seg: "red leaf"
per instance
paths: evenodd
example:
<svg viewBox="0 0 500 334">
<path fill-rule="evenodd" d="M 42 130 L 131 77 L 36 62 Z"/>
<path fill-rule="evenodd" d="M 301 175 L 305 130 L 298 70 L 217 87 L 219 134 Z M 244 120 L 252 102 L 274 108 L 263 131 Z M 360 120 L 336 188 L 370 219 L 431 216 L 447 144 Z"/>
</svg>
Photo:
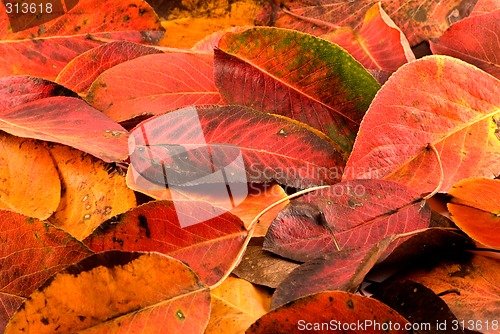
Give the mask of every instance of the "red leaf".
<svg viewBox="0 0 500 334">
<path fill-rule="evenodd" d="M 469 16 L 470 17 L 471 17 L 488 13 L 492 12 L 496 10 L 500 9 L 500 3 L 496 0 L 477 0 L 475 5 L 472 11 Z"/>
<path fill-rule="evenodd" d="M 160 53 L 157 49 L 125 41 L 116 41 L 92 49 L 80 55 L 67 64 L 57 77 L 55 81 L 79 93 L 86 93 L 93 81 L 104 71 L 118 64 L 146 55 Z"/>
<path fill-rule="evenodd" d="M 213 80 L 213 55 L 202 53 L 192 53 L 180 52 L 173 53 L 143 56 L 115 66 L 101 74 L 92 85 L 87 96 L 88 101 L 96 108 L 102 111 L 111 118 L 119 122 L 144 114 L 156 115 L 169 110 L 195 104 L 218 104 L 222 102 Z"/>
<path fill-rule="evenodd" d="M 405 36 L 381 7 L 381 2 L 375 4 L 367 11 L 361 28 L 357 32 L 350 28 L 341 28 L 321 37 L 342 46 L 345 49 L 366 68 L 370 70 L 380 70 L 392 72 L 396 71 L 399 67 L 406 63 L 416 59 Z"/>
<path fill-rule="evenodd" d="M 155 12 L 146 2 L 138 0 L 111 0 L 105 1 L 83 0 L 79 0 L 76 5 L 66 13 L 48 22 L 43 23 L 44 15 L 37 15 L 34 23 L 22 22 L 31 18 L 27 15 L 21 16 L 13 21 L 9 19 L 4 3 L 0 3 L 0 39 L 17 39 L 42 37 L 51 36 L 59 36 L 100 32 L 123 31 L 133 30 L 137 31 L 144 30 L 163 30 Z M 38 26 L 36 20 L 41 21 L 42 24 Z M 21 28 L 13 31 L 16 27 Z"/>
<path fill-rule="evenodd" d="M 71 96 L 75 97 L 78 95 L 64 87 L 52 82 L 38 78 L 26 76 L 14 76 L 10 77 L 0 78 L 0 111 L 1 111 L 21 105 L 25 103 L 52 96 Z"/>
<path fill-rule="evenodd" d="M 64 144 L 91 154 L 107 162 L 125 160 L 128 154 L 127 145 L 127 131 L 98 111 L 89 106 L 82 100 L 75 98 L 59 97 L 50 97 L 34 101 L 0 112 L 0 129 L 17 136 L 32 138 Z"/>
<path fill-rule="evenodd" d="M 334 44 L 312 36 L 294 31 L 272 28 L 252 28 L 239 33 L 227 33 L 221 39 L 215 54 L 215 78 L 217 86 L 227 103 L 245 105 L 265 112 L 282 115 L 301 121 L 327 134 L 343 152 L 350 152 L 361 120 L 373 97 L 380 86 L 366 70 L 343 49 Z"/>
<path fill-rule="evenodd" d="M 294 29 L 317 35 L 328 33 L 342 26 L 349 26 L 354 29 L 359 29 L 363 21 L 363 17 L 369 8 L 379 1 L 375 0 L 345 1 L 341 0 L 320 0 L 312 2 L 305 0 L 287 0 L 281 7 L 277 14 L 275 25 L 279 27 Z M 472 9 L 471 2 L 460 0 L 448 0 L 417 1 L 401 0 L 399 1 L 383 1 L 382 4 L 384 9 L 406 36 L 412 46 L 430 38 L 439 36 L 450 24 L 467 16 Z"/>
<path fill-rule="evenodd" d="M 55 37 L 35 39 L 4 41 L 0 44 L 0 76 L 23 75 L 29 75 L 43 78 L 49 80 L 55 80 L 59 72 L 74 58 L 83 53 L 108 41 L 115 39 L 123 39 L 137 43 L 154 41 L 160 39 L 162 32 L 147 32 L 131 31 L 129 32 L 123 32 L 103 33 L 88 35 L 83 35 L 64 37 Z"/>
<path fill-rule="evenodd" d="M 452 25 L 442 36 L 435 40 L 430 42 L 431 51 L 435 54 L 439 54 L 446 55 L 461 59 L 480 68 L 499 79 L 500 79 L 500 9 L 483 15 L 467 18 Z"/>
<path fill-rule="evenodd" d="M 0 305 L 0 332 L 4 329 L 7 320 L 17 308 L 22 300 L 29 295 L 55 273 L 74 263 L 79 261 L 91 254 L 89 250 L 65 232 L 47 223 L 12 212 L 0 210 Z"/>
<path fill-rule="evenodd" d="M 335 240 L 341 250 L 346 250 L 371 247 L 389 235 L 404 233 L 428 227 L 430 222 L 430 208 L 426 205 L 422 206 L 422 200 L 418 194 L 403 185 L 392 182 L 380 180 L 355 180 L 339 183 L 328 188 L 313 192 L 295 201 L 282 211 L 271 225 L 264 243 L 264 249 L 297 261 L 307 261 L 332 252 L 338 251 Z M 399 240 L 386 251 L 390 253 L 403 240 Z"/>
<path fill-rule="evenodd" d="M 305 127 L 299 123 L 285 118 L 262 113 L 246 107 L 238 106 L 207 106 L 203 107 L 191 107 L 160 115 L 143 122 L 131 131 L 130 144 L 130 157 L 132 165 L 143 177 L 164 187 L 167 180 L 170 185 L 181 185 L 219 182 L 219 179 L 209 179 L 216 170 L 220 172 L 227 166 L 235 167 L 231 170 L 234 183 L 243 182 L 268 182 L 272 180 L 298 188 L 304 188 L 320 184 L 331 184 L 338 181 L 343 159 L 323 134 Z M 241 160 L 242 164 L 235 163 Z"/>
<path fill-rule="evenodd" d="M 405 65 L 393 74 L 374 99 L 364 119 L 352 153 L 347 164 L 344 179 L 365 179 L 382 178 L 399 182 L 404 184 L 420 193 L 431 192 L 438 186 L 441 176 L 438 158 L 434 152 L 429 149 L 429 143 L 433 145 L 439 154 L 443 169 L 443 181 L 440 191 L 448 191 L 453 184 L 464 178 L 475 176 L 494 177 L 500 171 L 500 141 L 496 132 L 498 128 L 496 120 L 500 113 L 500 81 L 473 66 L 456 59 L 444 56 L 429 56 Z"/>
<path fill-rule="evenodd" d="M 111 250 L 155 251 L 172 256 L 187 263 L 200 277 L 202 281 L 209 285 L 216 283 L 227 271 L 236 259 L 243 246 L 247 233 L 241 220 L 232 214 L 213 207 L 209 203 L 193 201 L 176 202 L 168 201 L 157 201 L 148 203 L 133 209 L 126 213 L 111 219 L 104 223 L 83 241 L 89 248 L 96 252 Z M 204 213 L 208 217 L 213 217 L 213 210 L 218 210 L 219 216 L 185 227 L 180 226 L 178 214 L 188 215 L 193 209 L 199 215 Z M 183 210 L 178 210 L 181 205 Z"/>
<path fill-rule="evenodd" d="M 374 299 L 341 291 L 328 291 L 304 297 L 267 313 L 254 323 L 245 333 L 249 334 L 260 333 L 264 334 L 273 333 L 298 333 L 303 331 L 309 333 L 367 333 L 371 334 L 380 333 L 411 333 L 404 329 L 408 321 L 386 305 Z"/>
</svg>

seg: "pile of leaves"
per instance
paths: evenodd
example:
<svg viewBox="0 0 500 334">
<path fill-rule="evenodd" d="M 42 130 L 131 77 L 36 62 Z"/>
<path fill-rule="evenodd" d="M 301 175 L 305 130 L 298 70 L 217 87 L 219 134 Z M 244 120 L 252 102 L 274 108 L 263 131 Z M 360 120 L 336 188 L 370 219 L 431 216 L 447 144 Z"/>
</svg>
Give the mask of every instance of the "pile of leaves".
<svg viewBox="0 0 500 334">
<path fill-rule="evenodd" d="M 7 333 L 103 332 L 214 333 L 290 333 L 305 331 L 368 332 L 436 331 L 497 333 L 500 327 L 500 262 L 495 256 L 500 248 L 500 87 L 500 6 L 498 1 L 316 1 L 253 2 L 255 26 L 231 27 L 208 36 L 188 49 L 171 45 L 176 28 L 158 17 L 152 7 L 142 0 L 79 1 L 65 2 L 61 15 L 7 15 L 4 3 L 0 5 L 0 327 Z M 211 191 L 215 185 L 202 177 L 207 167 L 215 173 L 229 165 L 237 155 L 243 160 L 245 198 L 227 200 Z M 413 51 L 428 43 L 431 55 L 416 59 Z M 165 179 L 167 169 L 181 180 L 198 180 L 184 185 Z M 210 217 L 185 226 L 182 218 Z M 173 160 L 171 152 L 185 152 Z M 208 146 L 211 158 L 203 158 Z M 184 8 L 198 4 L 187 1 Z"/>
</svg>

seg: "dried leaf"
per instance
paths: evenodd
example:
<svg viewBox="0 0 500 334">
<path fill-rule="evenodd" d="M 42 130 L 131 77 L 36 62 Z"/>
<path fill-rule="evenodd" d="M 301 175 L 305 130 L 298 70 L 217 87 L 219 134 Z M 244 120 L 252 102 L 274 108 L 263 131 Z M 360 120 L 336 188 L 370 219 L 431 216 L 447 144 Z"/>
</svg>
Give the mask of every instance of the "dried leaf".
<svg viewBox="0 0 500 334">
<path fill-rule="evenodd" d="M 281 5 L 281 9 L 276 14 L 276 26 L 293 29 L 320 35 L 331 31 L 341 26 L 349 26 L 357 30 L 361 26 L 365 13 L 371 6 L 380 1 L 374 0 L 346 1 L 338 0 L 319 0 L 312 3 L 306 0 L 287 0 Z M 433 37 L 439 36 L 445 29 L 453 23 L 467 16 L 472 10 L 474 2 L 461 0 L 431 1 L 412 1 L 406 0 L 396 1 L 382 0 L 382 6 L 394 22 L 400 27 L 412 46 Z M 268 16 L 273 15 L 269 12 Z"/>
<path fill-rule="evenodd" d="M 78 0 L 75 6 L 70 9 L 65 13 L 47 22 L 43 22 L 48 13 L 33 16 L 23 15 L 13 20 L 9 19 L 4 3 L 0 4 L 0 39 L 27 39 L 39 37 L 56 36 L 64 36 L 77 34 L 86 34 L 98 32 L 123 31 L 136 30 L 134 31 L 149 30 L 163 30 L 155 12 L 146 2 L 138 0 L 109 0 L 105 2 L 98 2 L 91 0 Z M 36 21 L 40 21 L 40 26 Z M 54 6 L 54 12 L 57 12 Z M 63 12 L 59 9 L 59 13 Z"/>
<path fill-rule="evenodd" d="M 96 33 L 91 35 L 87 34 L 71 36 L 58 36 L 43 38 L 20 40 L 14 40 L 2 41 L 0 44 L 0 76 L 25 75 L 29 75 L 43 78 L 49 80 L 55 80 L 61 70 L 72 60 L 76 57 L 85 52 L 101 45 L 106 42 L 122 39 L 132 42 L 141 43 L 153 43 L 161 37 L 162 32 L 151 32 L 130 31 L 126 32 Z"/>
<path fill-rule="evenodd" d="M 498 319 L 500 312 L 500 288 L 495 282 L 500 282 L 499 260 L 477 255 L 473 255 L 465 253 L 452 260 L 441 262 L 433 268 L 418 269 L 412 270 L 402 277 L 419 283 L 431 289 L 443 299 L 459 321 L 464 321 L 465 329 L 470 330 L 479 330 L 483 333 L 498 333 L 498 327 L 493 326 Z M 476 327 L 475 321 L 471 324 L 470 320 L 481 320 L 482 328 Z"/>
<path fill-rule="evenodd" d="M 239 265 L 233 270 L 233 274 L 250 282 L 261 285 L 276 288 L 299 264 L 286 259 L 282 258 L 262 249 L 263 238 L 252 238 L 249 243 Z"/>
</svg>

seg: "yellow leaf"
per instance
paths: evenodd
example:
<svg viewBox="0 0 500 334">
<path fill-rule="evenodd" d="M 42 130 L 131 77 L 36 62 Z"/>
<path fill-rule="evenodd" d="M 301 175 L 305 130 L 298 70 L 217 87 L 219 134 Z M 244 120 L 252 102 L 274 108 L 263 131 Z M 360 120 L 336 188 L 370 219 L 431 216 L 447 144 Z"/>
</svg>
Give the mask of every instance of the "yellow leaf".
<svg viewBox="0 0 500 334">
<path fill-rule="evenodd" d="M 230 333 L 235 334 L 240 333 L 244 333 L 247 328 L 270 309 L 271 296 L 269 292 L 263 288 L 259 288 L 242 279 L 229 277 L 219 286 L 211 291 L 211 314 L 209 322 L 206 329 L 205 334 L 215 333 Z"/>
</svg>

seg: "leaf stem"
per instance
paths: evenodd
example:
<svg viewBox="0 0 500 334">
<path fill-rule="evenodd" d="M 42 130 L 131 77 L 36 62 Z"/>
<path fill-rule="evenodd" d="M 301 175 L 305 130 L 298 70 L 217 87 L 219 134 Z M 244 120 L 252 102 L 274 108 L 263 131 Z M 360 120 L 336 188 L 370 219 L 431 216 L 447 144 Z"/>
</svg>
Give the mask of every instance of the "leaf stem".
<svg viewBox="0 0 500 334">
<path fill-rule="evenodd" d="M 216 288 L 222 284 L 238 265 L 246 250 L 248 244 L 254 233 L 255 227 L 256 224 L 263 215 L 273 208 L 282 203 L 288 200 L 298 197 L 302 195 L 313 191 L 331 187 L 329 186 L 317 186 L 302 190 L 293 194 L 287 196 L 273 203 L 261 211 L 252 221 L 249 225 L 247 229 L 248 233 L 242 246 L 237 256 L 234 260 L 231 266 L 221 278 L 218 282 L 209 287 L 212 290 Z"/>
<path fill-rule="evenodd" d="M 444 173 L 442 164 L 441 159 L 439 153 L 435 147 L 432 143 L 428 143 L 426 148 L 428 148 L 435 153 L 439 165 L 440 173 L 440 177 L 439 182 L 436 188 L 429 194 L 422 198 L 425 200 L 427 200 L 433 196 L 438 193 L 443 183 L 444 177 Z"/>
</svg>

